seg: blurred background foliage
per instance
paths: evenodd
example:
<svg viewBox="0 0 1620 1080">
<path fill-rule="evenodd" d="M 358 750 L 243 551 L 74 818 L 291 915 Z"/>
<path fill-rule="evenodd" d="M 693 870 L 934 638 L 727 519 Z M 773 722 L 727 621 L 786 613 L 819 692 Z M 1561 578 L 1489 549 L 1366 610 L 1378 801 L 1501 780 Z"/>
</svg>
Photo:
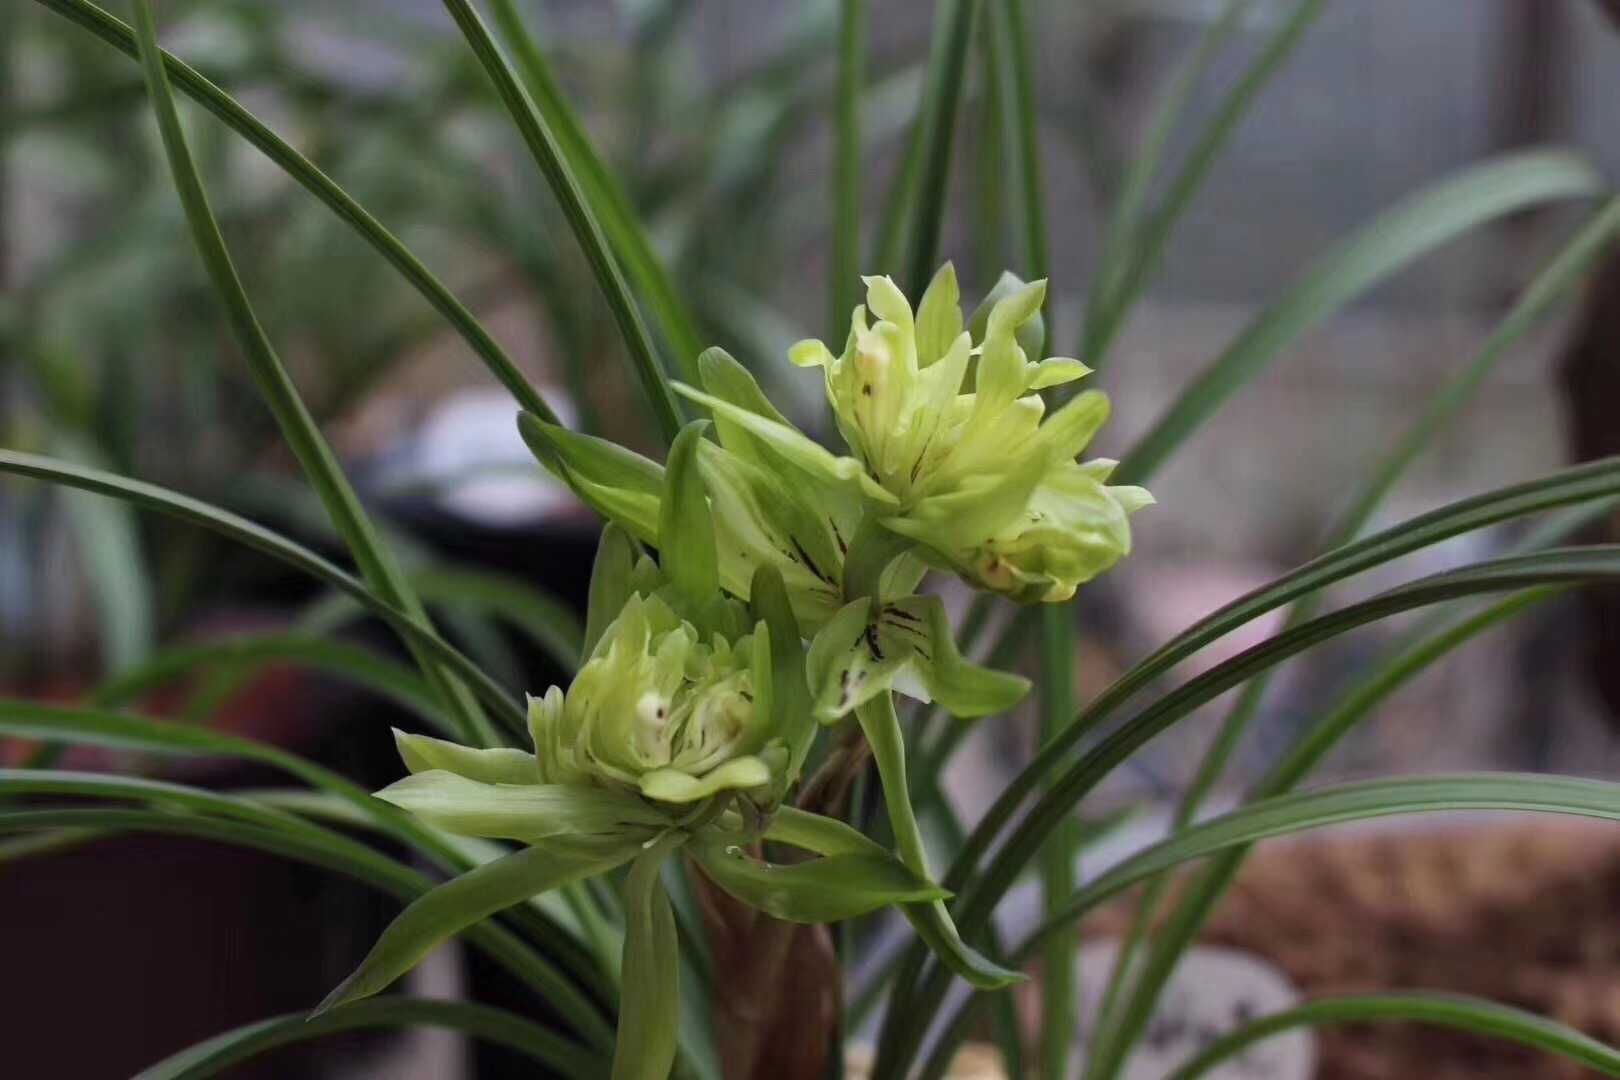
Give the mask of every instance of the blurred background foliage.
<svg viewBox="0 0 1620 1080">
<path fill-rule="evenodd" d="M 242 365 L 190 244 L 134 62 L 39 3 L 16 2 L 0 44 L 0 446 L 77 460 L 193 494 L 340 553 Z M 1569 146 L 1611 178 L 1620 166 L 1620 47 L 1612 4 L 1575 0 L 1340 0 L 1324 10 L 1237 122 L 1098 376 L 1116 404 L 1101 452 L 1131 447 L 1206 363 L 1324 251 L 1408 194 L 1497 153 L 1549 144 Z M 443 317 L 333 213 L 212 116 L 185 104 L 189 138 L 247 289 L 303 394 L 453 638 L 509 687 L 537 687 L 570 667 L 593 522 L 541 476 L 511 428 L 512 406 Z M 680 318 L 637 290 L 668 367 L 713 342 L 744 360 L 804 427 L 826 431 L 818 383 L 784 362 L 792 340 L 839 335 L 858 283 L 833 280 L 837 0 L 491 0 L 486 10 L 520 12 L 603 167 L 590 177 L 646 229 Z M 615 322 L 571 229 L 473 57 L 435 0 L 166 0 L 162 40 L 320 166 L 432 267 L 572 424 L 647 451 L 660 442 Z M 1566 241 L 1584 208 L 1552 204 L 1487 225 L 1415 262 L 1298 342 L 1224 407 L 1152 481 L 1166 512 L 1141 517 L 1137 555 L 1082 596 L 1076 669 L 1082 697 L 1202 614 L 1312 556 L 1359 480 L 1475 354 L 1531 275 Z M 175 642 L 215 640 L 266 627 L 314 634 L 348 623 L 355 611 L 230 543 L 110 499 L 0 480 L 0 684 L 8 694 L 73 697 Z M 1110 209 L 1174 79 L 1226 5 L 1212 0 L 1028 3 L 1050 247 L 1052 351 L 1077 354 Z M 1620 764 L 1613 705 L 1582 660 L 1616 671 L 1617 618 L 1582 622 L 1574 599 L 1552 603 L 1425 673 L 1362 728 L 1325 775 L 1508 766 L 1604 775 Z M 1611 265 L 1587 298 L 1519 341 L 1386 501 L 1372 527 L 1620 447 L 1612 410 L 1620 273 Z M 1006 267 L 1026 265 L 1005 37 L 992 22 L 972 39 L 940 241 L 972 304 Z M 902 273 L 908 189 L 903 171 L 935 25 L 934 4 L 868 4 L 866 77 L 860 89 L 860 271 Z M 1313 713 L 1411 628 L 1398 619 L 1320 648 L 1281 673 L 1229 778 L 1235 788 L 1292 739 Z M 1166 144 L 1157 197 L 1297 4 L 1258 0 L 1214 55 Z M 967 821 L 979 814 L 1036 740 L 1029 722 L 974 729 L 938 785 Z M 1107 781 L 1095 812 L 1167 797 L 1192 775 L 1222 703 L 1179 738 L 1155 742 Z M 1334 591 L 1347 599 L 1504 549 L 1513 538 L 1490 530 L 1429 549 Z M 359 781 L 392 779 L 385 727 L 362 734 L 332 724 L 324 750 Z M 212 717 L 259 668 L 220 662 L 161 712 Z M 355 700 L 312 709 L 309 687 L 257 682 L 256 712 L 331 719 Z M 1263 620 L 1210 651 L 1213 664 L 1276 629 Z M 298 743 L 238 715 L 223 726 Z M 953 728 L 933 747 L 940 761 L 958 746 Z"/>
<path fill-rule="evenodd" d="M 306 530 L 318 522 L 240 365 L 218 362 L 231 348 L 189 247 L 132 62 L 41 6 L 17 4 L 3 47 L 0 195 L 0 443 L 88 461 Z M 1117 403 L 1103 451 L 1128 446 L 1211 351 L 1329 244 L 1405 193 L 1492 152 L 1557 141 L 1613 170 L 1620 148 L 1604 107 L 1620 90 L 1620 46 L 1596 3 L 1421 5 L 1368 0 L 1330 5 L 1246 115 L 1179 226 L 1163 265 L 1101 378 Z M 622 374 L 621 340 L 570 232 L 468 52 L 431 1 L 261 4 L 211 1 L 165 4 L 165 41 L 304 152 L 418 253 L 581 426 L 645 449 L 655 442 L 642 398 Z M 725 344 L 812 428 L 823 418 L 816 388 L 782 361 L 792 339 L 836 333 L 828 289 L 837 3 L 628 2 L 517 4 L 622 197 L 647 230 L 697 342 Z M 1353 475 L 1407 424 L 1504 311 L 1518 282 L 1565 236 L 1575 210 L 1553 207 L 1474 233 L 1408 269 L 1306 341 L 1216 418 L 1154 485 L 1178 513 L 1141 531 L 1142 553 L 1081 607 L 1113 644 L 1081 659 L 1104 667 L 1310 551 Z M 441 318 L 327 209 L 202 110 L 188 109 L 191 136 L 243 275 L 312 409 L 379 499 L 459 487 L 478 469 L 532 472 L 521 453 L 452 450 L 457 468 L 424 475 L 422 443 L 437 404 L 490 383 Z M 31 485 L 6 487 L 0 527 L 0 668 L 29 684 L 122 669 L 195 618 L 200 604 L 254 575 L 216 541 L 106 502 Z M 1073 352 L 1107 206 L 1167 84 L 1222 5 L 1191 0 L 1033 6 L 1034 66 L 1052 248 L 1054 348 Z M 1385 507 L 1389 520 L 1568 460 L 1553 367 L 1567 328 L 1554 324 L 1518 347 Z M 975 35 L 942 245 L 973 296 L 1020 257 L 1014 153 L 998 101 L 1011 92 L 993 34 Z M 872 11 L 862 103 L 862 270 L 891 270 L 895 194 L 932 28 L 928 4 L 894 4 Z M 1287 11 L 1260 2 L 1217 55 L 1164 155 L 1178 162 Z M 490 414 L 474 408 L 439 425 L 458 447 Z M 1477 684 L 1440 675 L 1432 688 L 1445 698 Z M 1577 761 L 1607 742 L 1593 736 L 1567 751 Z M 1294 680 L 1311 695 L 1311 663 Z"/>
</svg>

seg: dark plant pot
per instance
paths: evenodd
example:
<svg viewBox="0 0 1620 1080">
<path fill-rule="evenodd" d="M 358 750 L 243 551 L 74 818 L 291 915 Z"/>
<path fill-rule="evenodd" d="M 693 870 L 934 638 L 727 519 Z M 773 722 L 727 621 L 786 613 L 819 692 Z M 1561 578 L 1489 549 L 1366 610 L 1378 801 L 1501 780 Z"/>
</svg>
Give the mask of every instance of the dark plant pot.
<svg viewBox="0 0 1620 1080">
<path fill-rule="evenodd" d="M 8 970 L 17 975 L 7 1007 L 6 1075 L 100 1078 L 131 1075 L 154 1061 L 237 1025 L 312 1007 L 357 964 L 400 906 L 367 886 L 269 855 L 202 841 L 157 835 L 104 838 L 75 849 L 34 856 L 7 875 L 0 896 Z M 230 731 L 279 744 L 372 789 L 402 775 L 389 727 L 412 727 L 412 716 L 326 678 L 280 669 L 267 672 L 233 702 L 223 723 Z M 582 609 L 598 532 L 593 527 L 568 525 L 502 530 L 474 526 L 417 502 L 391 507 L 393 517 L 426 544 L 453 560 L 514 573 Z M 221 584 L 208 626 L 280 623 L 318 591 L 308 580 L 254 554 L 232 551 L 210 571 Z M 323 1077 L 386 1046 L 397 1033 L 359 1033 L 277 1051 L 231 1072 L 232 1077 Z M 285 774 L 232 762 L 152 761 L 159 774 L 216 790 L 288 784 Z M 468 997 L 543 1019 L 547 1007 L 478 958 L 468 958 Z M 479 1046 L 474 1052 L 477 1077 L 536 1076 L 533 1060 Z M 541 688 L 565 675 L 515 637 L 511 642 L 528 687 Z M 362 625 L 354 631 L 379 648 L 398 652 L 396 641 L 379 625 Z M 69 767 L 112 767 L 120 763 L 92 753 L 69 760 Z"/>
</svg>

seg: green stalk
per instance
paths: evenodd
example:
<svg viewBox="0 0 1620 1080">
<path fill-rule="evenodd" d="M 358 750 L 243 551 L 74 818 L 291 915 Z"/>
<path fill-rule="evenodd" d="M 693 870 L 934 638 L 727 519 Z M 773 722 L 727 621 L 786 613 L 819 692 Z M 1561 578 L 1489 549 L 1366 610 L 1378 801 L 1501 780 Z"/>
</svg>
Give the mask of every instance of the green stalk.
<svg viewBox="0 0 1620 1080">
<path fill-rule="evenodd" d="M 865 0 L 841 0 L 833 186 L 834 190 L 834 228 L 832 242 L 829 327 L 835 341 L 855 305 L 859 272 L 861 161 L 860 97 L 865 78 Z"/>
<path fill-rule="evenodd" d="M 653 343 L 616 258 L 610 249 L 600 223 L 554 132 L 520 82 L 469 0 L 444 0 L 444 4 L 506 107 L 539 168 L 559 202 L 615 318 L 635 371 L 666 443 L 672 442 L 681 427 L 680 411 L 657 357 Z"/>
<path fill-rule="evenodd" d="M 149 0 L 136 0 L 135 17 L 137 47 L 169 163 L 192 235 L 258 388 L 364 577 L 383 599 L 426 622 L 422 606 L 373 527 L 328 443 L 324 440 L 257 319 L 218 228 L 185 139 L 158 44 Z M 457 720 L 463 737 L 487 745 L 497 744 L 498 738 L 474 695 L 434 659 L 408 641 L 416 661 Z"/>
</svg>

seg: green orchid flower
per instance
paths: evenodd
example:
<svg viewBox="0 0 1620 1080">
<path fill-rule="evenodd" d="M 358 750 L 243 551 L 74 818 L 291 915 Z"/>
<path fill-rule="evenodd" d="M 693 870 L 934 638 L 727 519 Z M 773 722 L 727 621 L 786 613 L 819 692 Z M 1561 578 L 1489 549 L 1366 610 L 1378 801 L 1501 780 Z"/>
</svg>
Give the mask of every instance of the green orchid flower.
<svg viewBox="0 0 1620 1080">
<path fill-rule="evenodd" d="M 888 501 L 883 489 L 807 439 L 789 456 L 736 420 L 717 413 L 713 422 L 718 441 L 703 440 L 696 449 L 696 464 L 712 503 L 720 585 L 733 596 L 747 601 L 754 573 L 763 566 L 776 570 L 784 581 L 796 620 L 807 633 L 814 633 L 844 605 L 844 560 L 868 500 Z M 596 511 L 640 541 L 657 546 L 665 467 L 607 440 L 576 433 L 523 413 L 519 418 L 519 430 L 542 464 Z M 751 374 L 730 355 L 714 347 L 699 358 L 705 389 L 748 415 L 791 431 L 791 425 L 770 403 Z M 883 586 L 888 596 L 911 594 L 927 569 L 918 559 L 898 559 L 885 576 Z"/>
<path fill-rule="evenodd" d="M 1143 488 L 1107 485 L 1110 462 L 1079 463 L 1075 460 L 1109 416 L 1109 400 L 1097 390 L 1080 393 L 1049 415 L 1039 391 L 1078 380 L 1090 372 L 1079 360 L 1057 357 L 1031 361 L 1027 355 L 1042 335 L 1039 322 L 1046 284 L 1005 277 L 970 329 L 965 328 L 954 271 L 947 263 L 935 277 L 915 312 L 891 278 L 867 277 L 867 303 L 855 309 L 844 351 L 836 356 L 820 341 L 802 341 L 789 352 L 794 364 L 823 367 L 826 395 L 851 456 L 834 458 L 786 423 L 711 392 L 677 385 L 677 389 L 748 432 L 779 455 L 864 499 L 866 513 L 917 545 L 916 553 L 932 566 L 955 572 L 972 584 L 1027 602 L 1060 602 L 1130 552 L 1129 514 L 1153 501 Z"/>
<path fill-rule="evenodd" d="M 376 795 L 442 832 L 524 845 L 424 893 L 390 925 L 357 970 L 330 995 L 318 1012 L 379 992 L 421 960 L 435 944 L 497 911 L 626 864 L 623 983 L 613 1077 L 652 1080 L 668 1077 L 676 1051 L 677 996 L 674 924 L 658 870 L 669 856 L 683 851 L 723 890 L 742 902 L 793 922 L 839 921 L 887 906 L 936 904 L 948 895 L 920 871 L 843 824 L 782 806 L 818 731 L 807 680 L 805 648 L 787 587 L 775 566 L 759 566 L 747 586 L 747 605 L 721 590 L 721 527 L 701 464 L 704 423 L 690 424 L 674 442 L 654 505 L 659 559 L 655 562 L 626 529 L 607 527 L 592 574 L 586 629 L 587 660 L 568 686 L 529 700 L 531 749 L 469 747 L 425 736 L 395 733 L 408 776 Z M 801 860 L 774 866 L 759 857 L 764 839 L 799 848 Z"/>
</svg>

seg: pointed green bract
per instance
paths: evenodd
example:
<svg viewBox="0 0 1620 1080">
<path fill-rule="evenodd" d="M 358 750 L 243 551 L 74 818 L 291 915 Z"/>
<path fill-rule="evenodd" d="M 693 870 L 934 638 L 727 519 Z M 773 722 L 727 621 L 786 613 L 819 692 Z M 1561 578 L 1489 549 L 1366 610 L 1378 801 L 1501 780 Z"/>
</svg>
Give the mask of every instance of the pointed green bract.
<svg viewBox="0 0 1620 1080">
<path fill-rule="evenodd" d="M 604 528 L 593 565 L 589 586 L 586 625 L 582 649 L 583 656 L 588 657 L 593 653 L 603 634 L 636 589 L 635 584 L 636 568 L 643 554 L 634 540 L 617 522 L 609 521 Z"/>
<path fill-rule="evenodd" d="M 401 758 L 409 772 L 414 774 L 440 770 L 474 781 L 487 784 L 536 784 L 540 781 L 534 754 L 515 748 L 471 748 L 450 741 L 394 730 L 395 743 Z"/>
<path fill-rule="evenodd" d="M 693 849 L 700 866 L 715 884 L 741 902 L 785 921 L 808 924 L 839 922 L 897 904 L 942 900 L 950 894 L 885 853 L 845 853 L 789 864 L 771 864 L 756 859 L 723 840 L 712 840 Z"/>
<path fill-rule="evenodd" d="M 518 415 L 518 428 L 526 444 L 547 469 L 570 486 L 579 498 L 602 516 L 621 525 L 637 539 L 647 543 L 656 543 L 665 471 L 661 466 L 611 441 L 576 433 L 523 412 Z"/>
<path fill-rule="evenodd" d="M 413 774 L 378 792 L 376 797 L 408 811 L 432 825 L 458 835 L 535 843 L 553 837 L 620 837 L 640 833 L 644 838 L 650 829 L 668 823 L 665 815 L 637 801 L 613 792 L 553 784 L 482 782 L 439 769 Z"/>
<path fill-rule="evenodd" d="M 756 572 L 750 590 L 751 611 L 768 632 L 772 670 L 770 710 L 772 730 L 785 742 L 789 761 L 780 779 L 788 782 L 797 777 L 809 752 L 818 728 L 812 713 L 804 647 L 788 594 L 779 572 L 770 567 L 761 567 Z"/>
<path fill-rule="evenodd" d="M 665 482 L 659 521 L 660 567 L 693 612 L 706 612 L 710 605 L 720 601 L 718 557 L 706 489 L 697 467 L 697 450 L 708 422 L 694 421 L 684 427 L 672 445 L 665 470 Z"/>
</svg>

